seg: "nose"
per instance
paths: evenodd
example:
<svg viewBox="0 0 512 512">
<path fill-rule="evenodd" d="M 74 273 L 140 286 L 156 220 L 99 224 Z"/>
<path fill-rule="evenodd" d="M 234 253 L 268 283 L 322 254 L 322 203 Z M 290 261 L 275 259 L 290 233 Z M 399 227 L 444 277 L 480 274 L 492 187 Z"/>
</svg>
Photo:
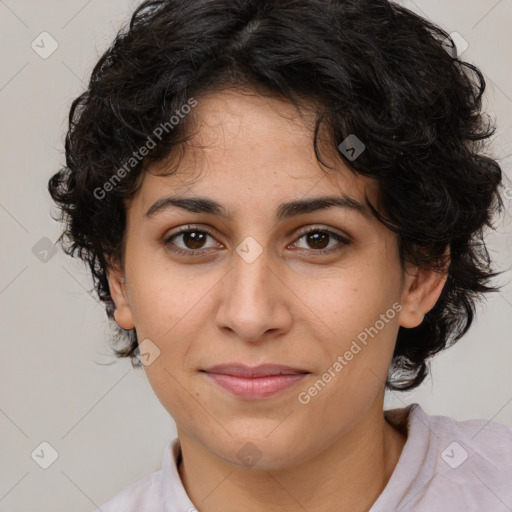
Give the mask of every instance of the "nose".
<svg viewBox="0 0 512 512">
<path fill-rule="evenodd" d="M 232 270 L 222 279 L 221 304 L 217 311 L 216 321 L 220 329 L 241 340 L 255 343 L 284 334 L 291 328 L 292 318 L 289 301 L 293 294 L 286 285 L 285 280 L 269 257 L 267 249 L 263 251 L 254 261 L 246 259 L 238 254 L 234 254 Z"/>
</svg>

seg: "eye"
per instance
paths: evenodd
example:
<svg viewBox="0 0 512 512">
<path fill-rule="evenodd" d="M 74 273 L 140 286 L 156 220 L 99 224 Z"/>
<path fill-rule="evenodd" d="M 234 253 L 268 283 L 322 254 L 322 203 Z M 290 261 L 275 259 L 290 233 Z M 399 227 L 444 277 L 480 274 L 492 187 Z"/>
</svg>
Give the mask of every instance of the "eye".
<svg viewBox="0 0 512 512">
<path fill-rule="evenodd" d="M 204 247 L 207 237 L 214 238 L 213 233 L 207 229 L 189 225 L 181 228 L 176 232 L 165 238 L 164 245 L 176 254 L 195 255 L 202 255 L 211 249 L 215 248 L 215 244 L 209 247 Z M 298 239 L 290 246 L 297 247 L 302 239 L 310 248 L 299 247 L 299 249 L 318 255 L 335 252 L 340 250 L 351 243 L 348 239 L 335 232 L 328 229 L 316 227 L 313 227 L 301 233 Z M 339 243 L 332 245 L 329 244 L 334 241 Z M 181 241 L 177 244 L 175 240 Z M 222 244 L 217 243 L 217 247 Z"/>
<path fill-rule="evenodd" d="M 213 234 L 208 230 L 204 228 L 199 229 L 193 226 L 186 226 L 169 236 L 164 241 L 164 245 L 169 247 L 173 252 L 180 254 L 202 254 L 209 251 L 208 250 L 212 247 L 204 249 L 204 244 L 207 238 L 209 237 L 213 238 Z M 184 247 L 185 248 L 178 247 L 174 241 L 175 239 L 180 240 Z"/>
<path fill-rule="evenodd" d="M 311 253 L 323 255 L 324 254 L 339 251 L 344 247 L 350 245 L 351 242 L 346 238 L 337 233 L 327 229 L 315 227 L 313 227 L 302 233 L 298 240 L 302 240 L 314 249 L 305 248 L 306 251 Z M 339 243 L 329 246 L 329 243 L 333 241 L 333 239 Z M 292 246 L 297 246 L 299 242 L 295 242 Z"/>
</svg>

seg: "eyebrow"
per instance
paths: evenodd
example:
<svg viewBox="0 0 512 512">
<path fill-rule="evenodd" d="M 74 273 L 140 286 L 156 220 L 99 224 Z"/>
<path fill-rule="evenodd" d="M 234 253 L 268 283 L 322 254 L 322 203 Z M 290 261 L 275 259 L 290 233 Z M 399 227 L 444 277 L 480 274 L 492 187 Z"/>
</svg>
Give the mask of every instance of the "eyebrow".
<svg viewBox="0 0 512 512">
<path fill-rule="evenodd" d="M 333 207 L 343 208 L 354 211 L 368 217 L 371 215 L 369 210 L 366 206 L 354 199 L 344 195 L 339 196 L 323 196 L 314 198 L 294 200 L 283 203 L 276 210 L 276 219 L 281 220 L 302 214 L 306 214 Z M 230 218 L 230 212 L 220 204 L 210 199 L 199 197 L 165 197 L 156 201 L 146 212 L 145 217 L 151 218 L 158 213 L 168 209 L 177 208 L 194 213 L 204 213 L 226 218 Z"/>
</svg>

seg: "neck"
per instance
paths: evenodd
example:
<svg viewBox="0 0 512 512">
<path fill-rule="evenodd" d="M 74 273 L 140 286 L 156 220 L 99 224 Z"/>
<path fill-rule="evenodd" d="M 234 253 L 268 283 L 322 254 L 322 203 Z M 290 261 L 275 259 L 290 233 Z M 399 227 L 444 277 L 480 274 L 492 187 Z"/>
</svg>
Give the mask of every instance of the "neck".
<svg viewBox="0 0 512 512">
<path fill-rule="evenodd" d="M 369 414 L 328 447 L 300 465 L 269 471 L 236 466 L 219 458 L 178 427 L 178 434 L 183 456 L 179 473 L 188 495 L 201 512 L 232 512 L 243 510 L 249 512 L 264 512 L 276 508 L 283 512 L 302 510 L 310 512 L 328 512 L 346 510 L 353 512 L 367 512 L 385 487 L 397 463 L 406 440 L 405 436 L 385 421 L 381 403 L 379 415 Z"/>
<path fill-rule="evenodd" d="M 406 440 L 405 436 L 385 421 L 381 405 L 378 416 L 370 414 L 326 449 L 300 465 L 271 471 L 251 469 L 233 465 L 217 457 L 179 427 L 178 434 L 182 451 L 182 463 L 179 469 L 180 476 L 188 495 L 201 512 L 229 512 L 233 511 L 262 512 L 277 508 L 283 512 L 302 510 L 310 512 L 329 512 L 343 510 L 354 512 L 367 512 L 385 487 L 397 463 Z"/>
</svg>

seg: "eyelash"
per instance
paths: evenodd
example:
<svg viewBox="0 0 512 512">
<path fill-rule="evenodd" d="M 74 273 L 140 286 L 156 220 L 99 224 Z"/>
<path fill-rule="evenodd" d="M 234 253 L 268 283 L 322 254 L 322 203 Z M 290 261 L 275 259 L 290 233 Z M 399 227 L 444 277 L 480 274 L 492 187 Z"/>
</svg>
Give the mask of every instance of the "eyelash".
<svg viewBox="0 0 512 512">
<path fill-rule="evenodd" d="M 336 252 L 351 244 L 351 242 L 346 238 L 333 231 L 324 228 L 312 227 L 300 233 L 296 241 L 312 233 L 322 233 L 327 234 L 336 239 L 341 244 L 339 245 L 328 249 L 314 250 L 315 249 L 308 250 L 304 249 L 308 254 L 322 255 Z M 192 232 L 205 233 L 214 238 L 214 234 L 209 229 L 202 227 L 201 228 L 190 225 L 185 227 L 165 238 L 164 243 L 166 247 L 171 245 L 172 240 L 182 234 Z M 200 256 L 210 251 L 211 248 L 195 250 L 187 250 L 179 248 L 172 248 L 171 251 L 177 254 L 184 255 L 191 255 Z"/>
</svg>

